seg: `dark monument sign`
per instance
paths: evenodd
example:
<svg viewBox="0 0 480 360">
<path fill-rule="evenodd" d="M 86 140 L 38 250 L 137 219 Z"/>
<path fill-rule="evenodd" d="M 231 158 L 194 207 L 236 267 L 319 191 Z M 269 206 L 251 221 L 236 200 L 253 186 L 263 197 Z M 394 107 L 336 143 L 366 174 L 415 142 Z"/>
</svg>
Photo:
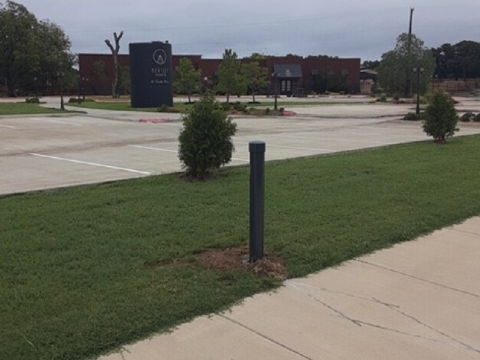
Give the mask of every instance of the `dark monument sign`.
<svg viewBox="0 0 480 360">
<path fill-rule="evenodd" d="M 172 47 L 170 43 L 156 42 L 149 43 L 133 43 L 129 44 L 130 60 L 131 84 L 131 104 L 133 108 L 144 107 L 157 107 L 164 104 L 169 106 L 173 106 L 172 79 Z"/>
</svg>

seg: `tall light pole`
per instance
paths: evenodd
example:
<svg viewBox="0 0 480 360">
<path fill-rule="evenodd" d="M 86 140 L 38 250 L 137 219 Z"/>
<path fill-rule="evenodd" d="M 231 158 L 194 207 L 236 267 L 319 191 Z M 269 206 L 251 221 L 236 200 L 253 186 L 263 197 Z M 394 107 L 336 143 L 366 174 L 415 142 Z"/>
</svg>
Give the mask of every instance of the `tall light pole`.
<svg viewBox="0 0 480 360">
<path fill-rule="evenodd" d="M 407 44 L 407 56 L 408 60 L 406 60 L 410 63 L 411 56 L 412 38 L 412 34 L 413 16 L 414 8 L 410 8 L 410 15 L 409 28 Z M 405 88 L 405 94 L 404 92 L 405 97 L 409 97 L 410 95 L 411 87 L 411 83 L 410 79 L 411 79 L 409 71 L 407 69 L 407 74 Z"/>
</svg>

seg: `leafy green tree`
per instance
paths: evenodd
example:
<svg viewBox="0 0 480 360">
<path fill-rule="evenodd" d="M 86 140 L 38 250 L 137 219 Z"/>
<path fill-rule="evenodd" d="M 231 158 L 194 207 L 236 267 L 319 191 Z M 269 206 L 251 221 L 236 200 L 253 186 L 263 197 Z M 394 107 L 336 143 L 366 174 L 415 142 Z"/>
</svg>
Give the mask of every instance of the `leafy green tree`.
<svg viewBox="0 0 480 360">
<path fill-rule="evenodd" d="M 37 39 L 36 44 L 37 48 L 36 51 L 39 57 L 39 72 L 38 76 L 42 84 L 46 84 L 55 80 L 59 72 L 73 72 L 72 67 L 76 61 L 76 56 L 69 52 L 71 44 L 61 28 L 54 23 L 47 20 L 38 22 Z"/>
<path fill-rule="evenodd" d="M 28 11 L 26 7 L 12 1 L 7 1 L 0 9 L 0 77 L 5 79 L 9 96 L 14 96 L 17 87 L 45 84 L 62 69 L 71 69 L 76 57 L 70 53 L 70 42 L 60 27 L 49 21 L 38 21 L 34 15 Z"/>
<path fill-rule="evenodd" d="M 211 95 L 204 95 L 200 101 L 194 104 L 190 112 L 183 117 L 183 127 L 179 136 L 179 156 L 188 177 L 201 180 L 206 178 L 217 172 L 220 167 L 230 162 L 234 149 L 232 137 L 236 134 L 236 124 L 232 120 L 221 108 Z"/>
<path fill-rule="evenodd" d="M 453 100 L 449 94 L 439 91 L 433 94 L 425 111 L 424 117 L 425 119 L 423 127 L 426 134 L 433 137 L 435 142 L 440 143 L 445 143 L 447 138 L 453 136 L 455 132 L 459 130 L 456 126 L 458 119 Z"/>
<path fill-rule="evenodd" d="M 217 91 L 224 92 L 227 98 L 227 103 L 229 103 L 231 93 L 232 94 L 238 94 L 242 93 L 246 83 L 243 75 L 241 71 L 241 64 L 236 53 L 230 49 L 226 49 L 223 55 L 223 59 L 219 67 L 219 74 L 217 87 Z"/>
<path fill-rule="evenodd" d="M 268 69 L 260 66 L 258 62 L 255 61 L 242 64 L 242 72 L 252 95 L 252 101 L 255 102 L 255 96 L 259 90 L 268 86 L 269 85 L 268 76 Z"/>
<path fill-rule="evenodd" d="M 379 67 L 380 63 L 380 61 L 376 60 L 375 61 L 365 60 L 361 65 L 361 69 L 364 70 L 375 70 Z"/>
<path fill-rule="evenodd" d="M 191 97 L 194 92 L 200 92 L 200 85 L 201 71 L 195 69 L 190 59 L 186 58 L 180 58 L 179 64 L 175 70 L 174 81 L 174 87 L 176 92 L 182 94 L 188 94 L 188 103 L 191 104 Z"/>
<path fill-rule="evenodd" d="M 480 77 L 480 43 L 472 41 L 462 41 L 453 45 L 447 43 L 442 45 L 438 48 L 432 49 L 436 60 L 436 70 L 435 75 L 441 78 L 452 78 L 459 79 L 476 78 Z"/>
<path fill-rule="evenodd" d="M 258 61 L 264 60 L 268 58 L 268 55 L 262 54 L 263 53 L 258 53 L 254 52 L 248 57 L 246 58 L 248 59 Z"/>
<path fill-rule="evenodd" d="M 411 93 L 414 74 L 413 69 L 418 67 L 423 69 L 420 78 L 420 88 L 416 89 L 415 83 L 415 90 L 424 93 L 428 90 L 428 85 L 433 75 L 435 67 L 435 60 L 431 51 L 426 48 L 423 41 L 412 34 L 410 50 L 409 49 L 409 34 L 403 33 L 397 39 L 397 43 L 395 49 L 383 54 L 378 70 L 378 77 L 380 85 L 383 89 L 389 92 L 401 94 L 407 96 Z"/>
</svg>

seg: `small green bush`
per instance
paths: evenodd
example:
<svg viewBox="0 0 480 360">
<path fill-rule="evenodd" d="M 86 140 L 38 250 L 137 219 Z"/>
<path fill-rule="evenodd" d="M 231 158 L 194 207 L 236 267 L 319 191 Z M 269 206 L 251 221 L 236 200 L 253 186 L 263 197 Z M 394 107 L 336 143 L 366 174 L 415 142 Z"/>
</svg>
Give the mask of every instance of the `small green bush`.
<svg viewBox="0 0 480 360">
<path fill-rule="evenodd" d="M 246 112 L 247 110 L 247 105 L 238 101 L 233 104 L 233 106 L 234 110 L 242 112 Z"/>
<path fill-rule="evenodd" d="M 231 110 L 232 106 L 230 103 L 226 102 L 220 104 L 222 110 L 227 111 L 227 112 Z"/>
<path fill-rule="evenodd" d="M 447 137 L 453 136 L 455 132 L 459 130 L 456 126 L 457 124 L 458 118 L 453 100 L 449 94 L 439 91 L 441 92 L 435 92 L 430 99 L 429 104 L 426 109 L 425 114 L 424 130 L 428 135 L 433 137 L 435 142 L 440 143 L 445 143 Z"/>
<path fill-rule="evenodd" d="M 480 113 L 478 113 L 473 119 L 474 122 L 480 122 Z"/>
<path fill-rule="evenodd" d="M 31 98 L 26 98 L 25 101 L 27 103 L 35 104 L 39 104 L 40 103 L 40 99 L 37 97 L 29 97 Z"/>
<path fill-rule="evenodd" d="M 158 112 L 168 112 L 169 108 L 168 109 L 168 105 L 164 104 L 160 105 L 158 108 Z"/>
<path fill-rule="evenodd" d="M 474 121 L 475 115 L 475 114 L 471 112 L 467 112 L 460 117 L 460 121 L 465 122 L 467 122 Z"/>
<path fill-rule="evenodd" d="M 71 97 L 68 101 L 68 103 L 82 103 L 82 99 L 72 97 L 72 99 Z"/>
<path fill-rule="evenodd" d="M 410 112 L 404 116 L 403 120 L 412 121 L 417 121 L 423 119 L 423 114 L 416 115 L 418 114 Z"/>
<path fill-rule="evenodd" d="M 183 127 L 179 136 L 179 158 L 183 164 L 187 176 L 192 179 L 202 180 L 217 172 L 220 167 L 230 162 L 234 150 L 234 146 L 232 138 L 236 132 L 236 125 L 223 109 L 223 106 L 218 104 L 212 96 L 206 95 L 198 102 L 193 105 L 191 111 L 183 117 Z"/>
</svg>

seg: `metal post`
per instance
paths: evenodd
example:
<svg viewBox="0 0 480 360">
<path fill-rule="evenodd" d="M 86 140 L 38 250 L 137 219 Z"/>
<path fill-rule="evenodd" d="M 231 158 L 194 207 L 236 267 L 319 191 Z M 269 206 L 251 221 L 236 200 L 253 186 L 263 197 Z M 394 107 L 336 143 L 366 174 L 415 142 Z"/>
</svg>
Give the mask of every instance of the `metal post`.
<svg viewBox="0 0 480 360">
<path fill-rule="evenodd" d="M 274 106 L 274 110 L 277 111 L 278 109 L 278 86 L 277 75 L 275 72 L 274 77 L 274 83 L 275 83 L 274 87 L 275 95 Z"/>
<path fill-rule="evenodd" d="M 62 81 L 63 73 L 60 78 L 60 91 L 61 101 L 61 105 L 60 107 L 62 111 L 65 111 L 64 101 L 63 90 L 63 83 Z"/>
<path fill-rule="evenodd" d="M 416 115 L 420 115 L 420 68 L 417 68 L 417 91 L 416 108 Z"/>
<path fill-rule="evenodd" d="M 266 146 L 265 142 L 259 141 L 253 141 L 249 143 L 250 161 L 250 239 L 249 248 L 250 262 L 254 262 L 263 258 L 264 254 L 264 225 L 265 181 L 264 172 L 265 154 Z"/>
<path fill-rule="evenodd" d="M 79 74 L 78 81 L 78 94 L 77 103 L 80 103 L 81 101 L 81 77 Z"/>
<path fill-rule="evenodd" d="M 416 79 L 417 85 L 417 89 L 416 108 L 416 115 L 420 115 L 420 75 L 423 71 L 423 68 L 419 67 L 416 67 L 413 69 L 416 74 L 417 78 Z"/>
</svg>

